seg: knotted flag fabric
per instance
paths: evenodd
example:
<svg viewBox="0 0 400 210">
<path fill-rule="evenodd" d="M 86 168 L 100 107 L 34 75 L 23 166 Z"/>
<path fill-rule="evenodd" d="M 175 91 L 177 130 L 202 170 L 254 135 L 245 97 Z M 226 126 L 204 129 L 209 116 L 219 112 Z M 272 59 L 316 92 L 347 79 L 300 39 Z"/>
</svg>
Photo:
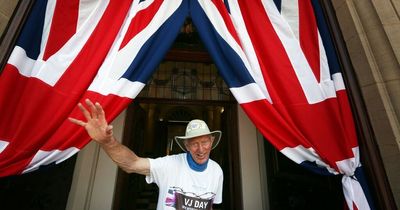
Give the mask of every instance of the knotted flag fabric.
<svg viewBox="0 0 400 210">
<path fill-rule="evenodd" d="M 186 17 L 190 15 L 206 47 L 235 98 L 261 133 L 281 152 L 293 161 L 321 174 L 342 174 L 344 195 L 349 209 L 373 209 L 366 196 L 366 186 L 358 181 L 357 175 L 361 168 L 357 138 L 338 61 L 318 1 L 286 0 L 167 0 L 136 0 L 132 1 L 104 0 L 66 0 L 62 1 L 48 0 L 37 0 L 7 64 L 0 77 L 0 171 L 0 177 L 28 172 L 51 163 L 59 163 L 76 153 L 90 141 L 84 130 L 67 121 L 67 117 L 82 118 L 75 105 L 86 98 L 101 103 L 107 114 L 107 120 L 111 121 L 137 96 L 173 42 Z"/>
</svg>

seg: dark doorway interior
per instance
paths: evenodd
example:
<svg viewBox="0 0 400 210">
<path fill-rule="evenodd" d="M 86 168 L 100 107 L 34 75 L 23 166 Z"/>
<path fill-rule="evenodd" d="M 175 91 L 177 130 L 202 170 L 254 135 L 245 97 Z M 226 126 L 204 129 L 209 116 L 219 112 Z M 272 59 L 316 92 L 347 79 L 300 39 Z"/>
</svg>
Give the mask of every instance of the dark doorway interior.
<svg viewBox="0 0 400 210">
<path fill-rule="evenodd" d="M 41 167 L 39 170 L 25 174 L 7 177 L 0 179 L 0 201 L 1 205 L 0 209 L 5 210 L 65 210 L 71 185 L 76 158 L 76 154 L 74 156 L 66 160 L 59 164 L 53 164 Z"/>
<path fill-rule="evenodd" d="M 309 171 L 301 166 L 290 160 L 274 148 L 268 141 L 264 140 L 265 155 L 266 159 L 268 183 L 268 193 L 270 204 L 270 210 L 277 210 L 341 210 L 345 209 L 345 203 L 342 190 L 341 176 L 323 176 Z"/>
<path fill-rule="evenodd" d="M 237 150 L 237 139 L 234 134 L 236 129 L 235 123 L 236 103 L 216 104 L 207 104 L 207 106 L 194 102 L 182 104 L 167 102 L 162 103 L 142 102 L 138 100 L 128 109 L 123 143 L 129 147 L 140 156 L 154 158 L 182 152 L 176 143 L 172 140 L 174 135 L 183 135 L 188 121 L 196 118 L 205 120 L 208 124 L 211 130 L 221 130 L 223 133 L 219 146 L 212 151 L 211 158 L 220 164 L 224 172 L 223 204 L 215 205 L 213 209 L 235 209 L 239 202 L 240 192 L 240 183 L 235 173 L 239 173 L 238 161 L 233 160 L 239 158 L 232 154 L 239 154 L 232 151 Z M 113 207 L 114 210 L 121 209 L 129 210 L 140 209 L 155 209 L 157 204 L 158 190 L 156 185 L 146 183 L 143 175 L 127 174 L 119 169 L 118 175 L 117 184 Z"/>
</svg>

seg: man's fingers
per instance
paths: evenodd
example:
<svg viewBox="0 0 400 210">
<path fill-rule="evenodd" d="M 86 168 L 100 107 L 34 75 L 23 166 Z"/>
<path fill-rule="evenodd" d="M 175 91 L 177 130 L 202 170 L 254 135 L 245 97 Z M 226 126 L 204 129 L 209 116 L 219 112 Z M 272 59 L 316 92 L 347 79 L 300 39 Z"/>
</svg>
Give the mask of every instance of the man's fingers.
<svg viewBox="0 0 400 210">
<path fill-rule="evenodd" d="M 101 105 L 99 104 L 101 103 L 96 102 L 95 105 L 97 113 L 98 118 L 102 120 L 105 120 L 105 113 Z"/>
<path fill-rule="evenodd" d="M 78 120 L 74 118 L 69 117 L 68 119 L 73 123 L 78 125 L 81 126 L 85 126 L 86 124 L 86 123 L 80 120 Z"/>
<path fill-rule="evenodd" d="M 85 102 L 88 107 L 86 108 L 80 103 L 78 103 L 78 106 L 81 111 L 86 119 L 87 122 L 73 118 L 68 118 L 69 120 L 75 124 L 86 127 L 87 124 L 89 124 L 99 128 L 104 126 L 107 126 L 107 123 L 105 119 L 105 113 L 102 107 L 97 101 L 94 105 L 94 103 L 88 99 L 86 99 Z M 112 127 L 110 127 L 110 131 L 112 134 Z M 107 133 L 109 128 L 107 127 L 106 127 Z"/>
<path fill-rule="evenodd" d="M 92 118 L 98 119 L 98 114 L 95 106 L 92 101 L 91 101 L 88 99 L 85 100 L 85 101 L 91 112 Z"/>
<path fill-rule="evenodd" d="M 89 121 L 92 117 L 89 111 L 80 103 L 78 103 L 78 106 L 81 111 L 86 119 Z"/>
</svg>

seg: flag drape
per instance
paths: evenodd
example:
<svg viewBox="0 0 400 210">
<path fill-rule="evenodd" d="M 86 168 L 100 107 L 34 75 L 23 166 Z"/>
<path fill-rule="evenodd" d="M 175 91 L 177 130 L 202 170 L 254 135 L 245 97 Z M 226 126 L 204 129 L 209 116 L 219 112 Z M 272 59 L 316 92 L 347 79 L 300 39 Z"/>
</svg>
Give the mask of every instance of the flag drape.
<svg viewBox="0 0 400 210">
<path fill-rule="evenodd" d="M 232 0 L 136 0 L 132 1 L 100 0 L 37 0 L 26 22 L 15 47 L 0 77 L 0 177 L 33 171 L 44 165 L 61 162 L 76 153 L 90 141 L 83 128 L 79 128 L 68 121 L 68 117 L 83 118 L 75 105 L 87 97 L 102 104 L 107 114 L 107 120 L 112 121 L 140 92 L 174 41 L 186 17 L 190 15 L 202 40 L 235 98 L 260 132 L 282 153 L 295 162 L 315 172 L 327 175 L 342 175 L 343 191 L 349 209 L 374 209 L 365 182 L 361 185 L 359 181 L 362 170 L 356 134 L 343 80 L 333 44 L 318 1 L 286 0 L 256 0 L 252 1 Z"/>
</svg>

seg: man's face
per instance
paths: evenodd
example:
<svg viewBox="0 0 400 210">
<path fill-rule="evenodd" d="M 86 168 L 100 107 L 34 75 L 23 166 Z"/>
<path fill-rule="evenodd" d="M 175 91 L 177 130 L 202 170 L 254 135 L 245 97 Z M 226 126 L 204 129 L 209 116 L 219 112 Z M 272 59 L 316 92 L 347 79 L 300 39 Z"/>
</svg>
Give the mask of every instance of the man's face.
<svg viewBox="0 0 400 210">
<path fill-rule="evenodd" d="M 186 149 L 191 153 L 192 157 L 197 164 L 202 164 L 206 162 L 209 158 L 210 153 L 211 151 L 213 140 L 213 136 L 209 135 L 203 135 L 205 136 L 201 136 L 186 140 L 185 143 Z"/>
</svg>

